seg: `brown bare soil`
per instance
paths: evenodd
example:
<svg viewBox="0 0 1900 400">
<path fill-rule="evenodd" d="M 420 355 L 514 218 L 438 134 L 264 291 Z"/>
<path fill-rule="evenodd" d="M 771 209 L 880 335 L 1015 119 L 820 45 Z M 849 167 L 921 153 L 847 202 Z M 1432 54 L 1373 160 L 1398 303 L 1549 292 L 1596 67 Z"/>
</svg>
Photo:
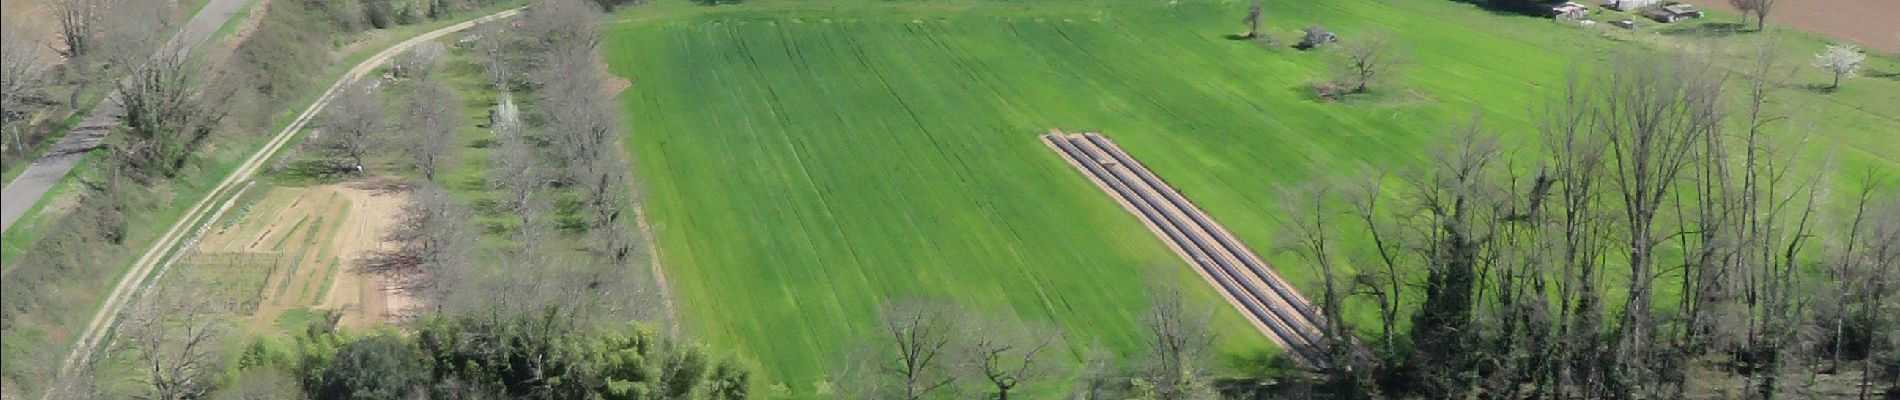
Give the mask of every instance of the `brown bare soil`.
<svg viewBox="0 0 1900 400">
<path fill-rule="evenodd" d="M 609 78 L 605 85 L 606 94 L 611 97 L 617 96 L 622 92 L 632 86 L 632 82 L 626 78 L 609 74 Z M 609 67 L 603 59 L 599 57 L 595 57 L 595 61 L 600 71 L 610 71 Z"/>
<path fill-rule="evenodd" d="M 304 188 L 274 188 L 233 218 L 213 227 L 194 249 L 193 258 L 225 257 L 252 260 L 246 268 L 267 269 L 257 287 L 257 307 L 251 315 L 254 326 L 269 327 L 283 311 L 299 306 L 342 312 L 341 324 L 358 328 L 389 320 L 413 304 L 400 294 L 391 294 L 383 277 L 367 274 L 355 267 L 358 260 L 384 248 L 383 240 L 405 199 L 402 195 L 342 185 L 332 185 Z"/>
<path fill-rule="evenodd" d="M 1870 48 L 1900 54 L 1900 0 L 1779 0 L 1768 17 L 1768 24 L 1792 27 L 1837 38 Z M 1735 8 L 1726 0 L 1682 0 L 1698 6 L 1735 12 Z"/>
<path fill-rule="evenodd" d="M 331 242 L 334 252 L 345 266 L 344 273 L 335 274 L 335 280 L 331 285 L 332 289 L 323 303 L 323 308 L 353 310 L 343 318 L 343 324 L 351 326 L 365 326 L 384 321 L 390 321 L 407 311 L 412 303 L 405 295 L 394 288 L 393 279 L 375 274 L 363 274 L 357 267 L 357 261 L 387 249 L 383 239 L 390 230 L 406 200 L 405 196 L 351 187 L 337 190 L 353 206 L 342 222 L 342 227 Z"/>
</svg>

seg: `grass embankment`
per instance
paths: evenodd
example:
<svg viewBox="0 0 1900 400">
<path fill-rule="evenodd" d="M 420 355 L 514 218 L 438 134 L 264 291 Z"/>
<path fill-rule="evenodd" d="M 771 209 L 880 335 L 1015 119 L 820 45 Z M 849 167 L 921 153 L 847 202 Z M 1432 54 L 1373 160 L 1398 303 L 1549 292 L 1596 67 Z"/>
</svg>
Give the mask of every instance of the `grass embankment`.
<svg viewBox="0 0 1900 400">
<path fill-rule="evenodd" d="M 50 106 L 51 110 L 43 111 L 49 120 L 26 124 L 20 128 L 32 133 L 33 139 L 29 149 L 22 155 L 18 149 L 11 148 L 13 143 L 6 143 L 7 148 L 4 154 L 0 154 L 0 163 L 5 164 L 0 170 L 0 186 L 9 183 L 21 174 L 53 144 L 58 142 L 70 129 L 78 124 L 113 88 L 111 84 L 80 85 L 69 82 L 58 82 L 48 87 L 42 94 L 44 99 L 68 99 L 70 95 L 80 107 L 76 109 L 64 106 L 64 101 Z M 226 36 L 256 3 L 252 1 L 246 4 L 217 32 L 204 43 L 216 43 Z M 210 0 L 183 0 L 179 3 L 190 2 L 189 11 L 173 16 L 181 21 L 188 20 L 209 4 Z M 10 9 L 26 10 L 53 6 L 49 4 L 27 0 L 18 5 L 9 5 Z M 50 191 L 42 199 L 54 198 L 56 194 Z M 50 58 L 56 54 L 49 52 L 40 56 Z M 181 30 L 184 23 L 179 23 L 174 26 Z M 42 63 L 56 62 L 41 58 Z M 44 11 L 46 15 L 52 15 L 52 11 Z M 201 52 L 202 46 L 193 54 Z M 33 210 L 28 215 L 38 212 Z M 75 90 L 81 91 L 74 95 Z"/>
<path fill-rule="evenodd" d="M 1317 274 L 1290 254 L 1272 253 L 1279 201 L 1273 187 L 1343 177 L 1362 163 L 1402 171 L 1424 166 L 1442 134 L 1477 111 L 1514 153 L 1535 153 L 1530 107 L 1556 94 L 1568 69 L 1607 57 L 1618 48 L 1657 49 L 1685 39 L 1652 31 L 1631 33 L 1486 12 L 1449 0 L 1398 1 L 1268 2 L 1265 16 L 1278 47 L 1224 37 L 1241 29 L 1242 3 L 1093 2 L 1082 4 L 807 2 L 758 2 L 710 8 L 667 2 L 625 11 L 602 47 L 613 72 L 634 82 L 623 96 L 636 162 L 665 267 L 688 327 L 716 346 L 734 348 L 764 364 L 767 379 L 808 395 L 853 342 L 870 332 L 879 302 L 907 296 L 946 296 L 993 315 L 1055 321 L 1078 346 L 1096 342 L 1125 355 L 1143 349 L 1138 321 L 1151 265 L 1196 290 L 1198 304 L 1219 309 L 1220 350 L 1231 359 L 1268 346 L 1135 220 L 1033 138 L 1051 128 L 1099 131 L 1110 136 L 1277 264 L 1283 275 L 1314 294 Z M 1807 105 L 1797 120 L 1819 133 L 1809 150 L 1837 153 L 1843 169 L 1894 168 L 1900 147 L 1882 132 L 1900 132 L 1900 121 L 1876 110 L 1900 108 L 1900 81 L 1884 78 L 1852 80 L 1837 92 L 1784 91 L 1786 103 Z M 1373 96 L 1340 104 L 1316 101 L 1308 85 L 1329 75 L 1323 54 L 1291 50 L 1299 28 L 1316 23 L 1352 40 L 1375 31 L 1389 31 L 1405 43 L 1410 60 L 1396 81 L 1379 87 Z M 1787 43 L 1794 68 L 1821 46 L 1812 36 L 1794 35 Z M 1362 328 L 1377 329 L 1371 304 L 1356 304 L 1351 312 Z M 1891 57 L 1878 57 L 1872 70 L 1900 69 Z M 1803 69 L 1796 82 L 1821 82 L 1817 72 Z M 1731 45 L 1751 37 L 1716 38 Z"/>
</svg>

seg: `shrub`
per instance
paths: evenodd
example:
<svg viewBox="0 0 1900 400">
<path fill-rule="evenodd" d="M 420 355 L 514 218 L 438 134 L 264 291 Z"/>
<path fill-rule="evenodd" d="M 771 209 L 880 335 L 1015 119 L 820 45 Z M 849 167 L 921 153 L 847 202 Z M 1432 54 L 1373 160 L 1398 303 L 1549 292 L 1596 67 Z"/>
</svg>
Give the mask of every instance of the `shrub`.
<svg viewBox="0 0 1900 400">
<path fill-rule="evenodd" d="M 345 344 L 337 350 L 335 356 L 321 374 L 318 381 L 305 383 L 319 399 L 396 400 L 405 399 L 422 388 L 431 375 L 431 364 L 428 357 L 402 337 L 386 333 Z"/>
</svg>

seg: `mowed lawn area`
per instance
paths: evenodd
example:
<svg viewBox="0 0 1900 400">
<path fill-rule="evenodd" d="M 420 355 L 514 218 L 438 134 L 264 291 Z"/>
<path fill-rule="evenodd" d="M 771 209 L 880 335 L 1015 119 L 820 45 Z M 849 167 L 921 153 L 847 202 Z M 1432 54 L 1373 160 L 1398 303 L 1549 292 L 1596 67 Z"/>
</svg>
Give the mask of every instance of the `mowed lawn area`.
<svg viewBox="0 0 1900 400">
<path fill-rule="evenodd" d="M 1275 262 L 1294 283 L 1316 294 L 1316 273 L 1290 255 L 1273 253 L 1277 186 L 1348 174 L 1362 163 L 1398 168 L 1422 166 L 1449 128 L 1477 113 L 1516 150 L 1532 153 L 1530 108 L 1553 95 L 1576 60 L 1602 58 L 1619 43 L 1594 31 L 1533 18 L 1492 14 L 1447 0 L 1382 1 L 1268 2 L 1266 18 L 1279 47 L 1225 38 L 1239 30 L 1246 4 L 1150 1 L 1025 4 L 998 3 L 760 2 L 711 7 L 666 2 L 619 13 L 602 48 L 613 73 L 633 82 L 623 95 L 647 216 L 657 230 L 658 252 L 687 330 L 719 347 L 733 349 L 761 363 L 768 380 L 803 395 L 816 394 L 826 373 L 875 330 L 877 305 L 892 298 L 950 298 L 991 317 L 1051 321 L 1065 329 L 1076 361 L 1093 345 L 1127 356 L 1145 349 L 1140 323 L 1150 281 L 1171 281 L 1188 289 L 1197 303 L 1216 310 L 1223 365 L 1277 351 L 1144 227 L 1034 137 L 1051 129 L 1102 131 Z M 1309 23 L 1323 25 L 1349 40 L 1374 30 L 1392 31 L 1411 54 L 1400 79 L 1370 99 L 1334 105 L 1316 101 L 1307 85 L 1327 74 L 1323 55 L 1286 48 Z M 1824 118 L 1804 118 L 1848 166 L 1891 166 L 1900 156 L 1900 145 L 1878 136 L 1900 131 L 1894 118 L 1801 92 L 1788 95 L 1825 111 Z M 1844 104 L 1900 104 L 1900 82 L 1869 77 L 1830 96 L 1859 99 Z M 1355 312 L 1363 327 L 1374 327 L 1370 314 Z M 1890 57 L 1874 63 L 1893 70 Z"/>
</svg>

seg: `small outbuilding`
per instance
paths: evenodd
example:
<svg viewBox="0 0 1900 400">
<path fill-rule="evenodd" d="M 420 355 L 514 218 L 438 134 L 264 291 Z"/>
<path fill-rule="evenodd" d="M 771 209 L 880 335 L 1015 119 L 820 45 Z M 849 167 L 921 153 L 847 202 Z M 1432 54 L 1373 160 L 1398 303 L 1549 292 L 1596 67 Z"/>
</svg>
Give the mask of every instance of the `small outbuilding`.
<svg viewBox="0 0 1900 400">
<path fill-rule="evenodd" d="M 1679 21 L 1684 19 L 1701 18 L 1703 13 L 1690 4 L 1678 3 L 1672 3 L 1649 11 L 1644 14 L 1647 17 L 1657 21 L 1666 23 Z"/>
<path fill-rule="evenodd" d="M 1612 9 L 1620 11 L 1630 11 L 1658 4 L 1661 0 L 1605 0 L 1603 6 Z"/>
<path fill-rule="evenodd" d="M 1575 2 L 1567 2 L 1551 6 L 1551 14 L 1552 18 L 1560 20 L 1579 20 L 1585 18 L 1589 11 L 1588 7 Z"/>
</svg>

